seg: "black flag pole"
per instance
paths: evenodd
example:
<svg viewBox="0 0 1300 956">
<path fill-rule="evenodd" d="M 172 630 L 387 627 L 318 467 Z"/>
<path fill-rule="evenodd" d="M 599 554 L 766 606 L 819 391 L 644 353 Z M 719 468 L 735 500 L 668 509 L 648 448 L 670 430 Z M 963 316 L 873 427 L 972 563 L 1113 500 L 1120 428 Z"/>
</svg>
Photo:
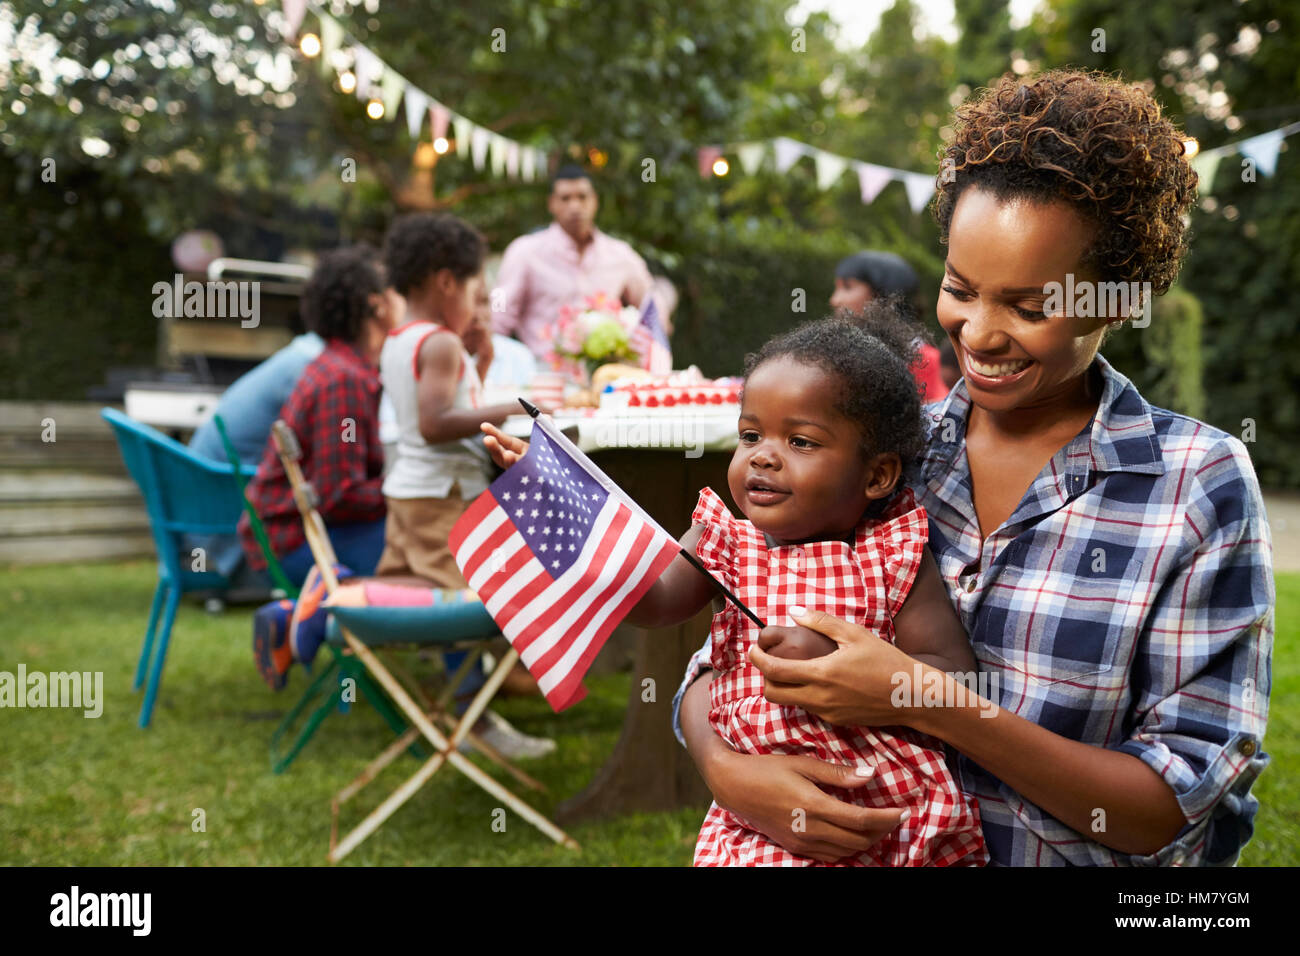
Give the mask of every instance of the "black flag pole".
<svg viewBox="0 0 1300 956">
<path fill-rule="evenodd" d="M 756 624 L 760 629 L 766 626 L 764 622 L 701 564 L 697 557 L 684 547 L 679 547 L 679 553 L 693 566 L 709 579 L 736 607 Z M 520 396 L 518 400 L 524 409 L 536 421 L 541 410 Z"/>
</svg>

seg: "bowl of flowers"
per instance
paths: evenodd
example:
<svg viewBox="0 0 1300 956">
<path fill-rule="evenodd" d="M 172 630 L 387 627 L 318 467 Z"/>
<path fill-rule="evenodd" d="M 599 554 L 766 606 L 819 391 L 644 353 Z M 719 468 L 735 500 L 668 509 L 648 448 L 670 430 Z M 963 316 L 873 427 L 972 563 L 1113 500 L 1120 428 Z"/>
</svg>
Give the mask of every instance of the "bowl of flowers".
<svg viewBox="0 0 1300 956">
<path fill-rule="evenodd" d="M 640 313 L 635 307 L 622 305 L 602 292 L 588 296 L 578 306 L 564 306 L 551 330 L 551 348 L 547 358 L 553 368 L 584 384 L 589 383 L 594 370 L 604 364 L 624 362 L 635 364 L 639 361 L 639 355 L 631 343 L 630 334 L 639 321 Z"/>
</svg>

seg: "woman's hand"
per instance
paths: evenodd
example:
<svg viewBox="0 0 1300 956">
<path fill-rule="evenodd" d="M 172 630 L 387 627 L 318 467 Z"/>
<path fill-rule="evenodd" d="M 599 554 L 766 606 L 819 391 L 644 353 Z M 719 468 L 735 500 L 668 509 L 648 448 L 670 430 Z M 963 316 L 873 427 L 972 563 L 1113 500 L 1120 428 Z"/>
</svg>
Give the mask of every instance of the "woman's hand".
<svg viewBox="0 0 1300 956">
<path fill-rule="evenodd" d="M 528 447 L 528 442 L 502 432 L 496 425 L 484 422 L 480 427 L 484 435 L 484 443 L 493 461 L 500 467 L 504 469 L 509 467 L 518 461 L 526 454 Z"/>
<path fill-rule="evenodd" d="M 915 660 L 863 626 L 851 624 L 821 611 L 791 614 L 796 623 L 827 636 L 839 646 L 833 653 L 809 661 L 785 660 L 769 654 L 756 644 L 750 653 L 750 661 L 765 675 L 765 698 L 774 703 L 800 707 L 833 724 L 843 726 L 877 726 L 906 725 L 911 722 L 913 701 L 920 692 L 906 694 L 901 708 L 891 701 L 900 686 L 913 690 L 916 667 L 923 672 L 929 667 Z"/>
<path fill-rule="evenodd" d="M 872 779 L 871 767 L 861 776 L 849 767 L 830 764 L 811 756 L 771 755 L 748 755 L 731 752 L 714 757 L 706 781 L 719 805 L 742 819 L 748 825 L 792 853 L 829 863 L 868 849 L 900 824 L 907 811 L 893 808 L 864 808 L 843 802 L 819 789 L 818 784 L 847 789 L 863 786 Z"/>
<path fill-rule="evenodd" d="M 902 822 L 903 808 L 863 808 L 849 804 L 820 790 L 818 783 L 848 790 L 859 787 L 873 779 L 870 768 L 861 776 L 849 767 L 822 762 L 811 756 L 739 754 L 731 749 L 709 724 L 710 684 L 714 673 L 710 670 L 690 685 L 682 699 L 680 712 L 682 733 L 691 756 L 719 806 L 741 818 L 748 825 L 789 851 L 829 863 L 870 847 Z"/>
</svg>

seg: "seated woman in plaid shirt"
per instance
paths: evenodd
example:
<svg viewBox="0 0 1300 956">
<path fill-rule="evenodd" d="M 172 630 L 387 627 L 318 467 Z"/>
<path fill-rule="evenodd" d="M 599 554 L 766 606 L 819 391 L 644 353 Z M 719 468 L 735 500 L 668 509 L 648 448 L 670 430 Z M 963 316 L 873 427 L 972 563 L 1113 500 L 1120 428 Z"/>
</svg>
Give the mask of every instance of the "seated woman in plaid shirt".
<svg viewBox="0 0 1300 956">
<path fill-rule="evenodd" d="M 991 691 L 965 706 L 895 706 L 895 674 L 912 673 L 917 662 L 866 629 L 814 611 L 796 620 L 839 644 L 835 653 L 803 662 L 753 650 L 770 702 L 804 708 L 839 726 L 905 725 L 946 742 L 964 791 L 977 798 L 991 862 L 1002 865 L 1231 865 L 1250 836 L 1258 803 L 1249 790 L 1269 759 L 1261 750 L 1269 695 L 1274 596 L 1269 537 L 1258 483 L 1245 447 L 1236 438 L 1183 415 L 1152 406 L 1097 353 L 1105 334 L 1128 317 L 1110 282 L 1162 294 L 1175 278 L 1185 246 L 1184 217 L 1197 187 L 1180 134 L 1145 91 L 1099 75 L 1064 72 L 1003 80 L 958 111 L 934 210 L 949 250 L 937 310 L 965 376 L 945 400 L 927 408 L 933 422 L 917 491 L 929 517 L 931 549 Z M 851 770 L 806 756 L 755 756 L 733 751 L 711 727 L 707 647 L 693 662 L 679 697 L 681 734 L 718 804 L 793 853 L 829 861 L 861 852 L 894 830 L 907 807 L 860 808 L 819 788 L 861 786 Z M 803 831 L 790 827 L 794 807 L 807 811 Z M 925 677 L 952 681 L 922 663 Z"/>
<path fill-rule="evenodd" d="M 384 453 L 379 437 L 378 414 L 380 391 L 378 359 L 388 332 L 401 319 L 406 304 L 386 283 L 377 249 L 360 245 L 324 253 L 303 293 L 302 310 L 305 324 L 327 341 L 324 351 L 306 367 L 279 415 L 295 433 L 302 450 L 301 468 L 320 496 L 320 512 L 340 562 L 360 574 L 372 574 L 383 549 L 386 508 L 382 492 Z M 290 581 L 300 586 L 314 564 L 291 488 L 272 441 L 268 438 L 257 473 L 245 490 L 264 524 L 270 544 Z M 239 519 L 239 534 L 250 566 L 259 570 L 267 566 L 245 514 Z"/>
</svg>

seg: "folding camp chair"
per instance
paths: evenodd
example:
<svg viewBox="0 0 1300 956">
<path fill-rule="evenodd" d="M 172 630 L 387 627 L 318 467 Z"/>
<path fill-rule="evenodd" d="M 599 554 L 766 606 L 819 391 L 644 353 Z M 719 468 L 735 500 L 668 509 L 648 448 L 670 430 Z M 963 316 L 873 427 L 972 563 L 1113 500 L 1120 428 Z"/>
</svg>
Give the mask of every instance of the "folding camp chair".
<svg viewBox="0 0 1300 956">
<path fill-rule="evenodd" d="M 336 646 L 329 645 L 330 661 L 312 679 L 303 694 L 271 735 L 270 756 L 272 772 L 278 774 L 286 770 L 314 735 L 328 715 L 333 712 L 347 713 L 351 704 L 336 690 L 351 679 L 363 698 L 375 708 L 396 734 L 402 734 L 408 726 L 396 712 L 381 690 L 368 676 L 359 661 Z M 247 497 L 245 476 L 236 450 L 227 433 L 224 420 L 217 413 L 214 422 L 227 456 L 235 472 L 236 484 L 254 535 L 268 567 L 268 573 L 276 587 L 292 600 L 297 598 L 298 590 L 288 579 L 271 547 L 260 517 Z M 294 735 L 293 727 L 310 708 L 305 724 Z M 418 747 L 410 747 L 413 756 L 425 756 Z M 290 737 L 287 750 L 282 749 L 285 737 Z"/>
<path fill-rule="evenodd" d="M 405 717 L 437 750 L 432 757 L 340 841 L 337 837 L 337 809 L 370 782 L 384 766 L 397 757 L 408 743 L 405 734 L 388 746 L 355 780 L 336 795 L 329 858 L 331 864 L 343 859 L 421 788 L 446 761 L 558 843 L 577 851 L 578 843 L 462 754 L 459 748 L 519 657 L 513 647 L 502 657 L 447 737 L 364 641 L 355 636 L 343 622 L 344 618 L 359 619 L 358 609 L 333 608 L 338 636 L 386 691 Z M 282 420 L 273 424 L 272 436 L 303 519 L 307 542 L 330 594 L 338 589 L 334 552 L 316 505 L 316 492 L 303 476 L 298 463 L 300 451 L 295 435 Z M 469 637 L 481 640 L 497 632 L 481 604 L 468 602 L 451 606 L 457 616 L 445 615 L 441 620 L 458 626 L 444 628 L 440 634 L 429 635 L 426 630 L 422 643 L 437 643 L 446 646 Z M 460 671 L 449 686 L 457 686 Z M 517 780 L 522 773 L 513 768 Z"/>
<path fill-rule="evenodd" d="M 220 572 L 182 567 L 181 554 L 188 549 L 184 535 L 234 534 L 241 504 L 231 479 L 234 469 L 230 465 L 211 462 L 167 436 L 111 407 L 104 407 L 100 414 L 114 430 L 126 466 L 144 498 L 159 562 L 158 580 L 132 688 L 138 691 L 148 677 L 138 722 L 141 728 L 149 727 L 181 593 L 229 588 L 230 582 Z"/>
</svg>

